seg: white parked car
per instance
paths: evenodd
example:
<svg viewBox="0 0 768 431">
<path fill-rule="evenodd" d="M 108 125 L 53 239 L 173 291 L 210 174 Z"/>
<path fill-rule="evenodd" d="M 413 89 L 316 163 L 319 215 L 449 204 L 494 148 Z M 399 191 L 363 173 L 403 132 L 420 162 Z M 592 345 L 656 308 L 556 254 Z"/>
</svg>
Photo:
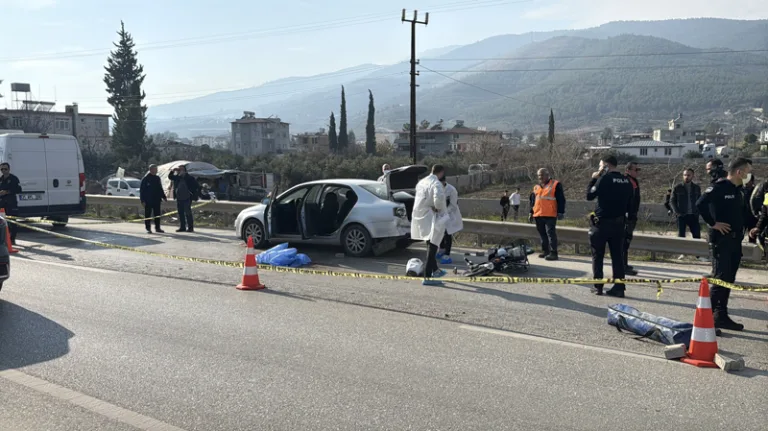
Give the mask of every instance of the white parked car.
<svg viewBox="0 0 768 431">
<path fill-rule="evenodd" d="M 410 216 L 413 199 L 412 192 L 419 178 L 408 170 L 399 172 L 413 179 L 406 181 L 396 171 L 391 171 L 389 180 L 384 182 L 355 179 L 338 179 L 314 181 L 298 185 L 278 195 L 276 187 L 272 194 L 273 198 L 266 204 L 258 204 L 240 212 L 235 222 L 235 233 L 245 241 L 252 236 L 256 248 L 264 248 L 268 241 L 341 245 L 347 255 L 358 257 L 366 256 L 373 252 L 380 253 L 396 247 L 404 248 L 411 244 L 410 235 Z M 403 189 L 390 189 L 390 183 Z M 422 171 L 426 173 L 426 167 L 415 167 Z"/>
<path fill-rule="evenodd" d="M 107 182 L 107 187 L 106 194 L 110 196 L 121 196 L 140 197 L 140 190 L 141 180 L 136 178 L 127 178 L 110 178 Z"/>
</svg>

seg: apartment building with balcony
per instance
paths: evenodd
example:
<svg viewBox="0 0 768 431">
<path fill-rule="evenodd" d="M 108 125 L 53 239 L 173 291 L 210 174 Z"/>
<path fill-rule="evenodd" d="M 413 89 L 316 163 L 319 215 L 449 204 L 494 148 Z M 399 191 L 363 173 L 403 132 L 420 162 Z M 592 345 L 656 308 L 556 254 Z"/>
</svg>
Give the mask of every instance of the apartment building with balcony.
<svg viewBox="0 0 768 431">
<path fill-rule="evenodd" d="M 289 123 L 282 122 L 279 118 L 256 118 L 254 112 L 246 111 L 241 118 L 231 122 L 231 139 L 229 148 L 234 154 L 249 157 L 272 153 L 281 153 L 291 148 L 291 141 Z"/>
</svg>

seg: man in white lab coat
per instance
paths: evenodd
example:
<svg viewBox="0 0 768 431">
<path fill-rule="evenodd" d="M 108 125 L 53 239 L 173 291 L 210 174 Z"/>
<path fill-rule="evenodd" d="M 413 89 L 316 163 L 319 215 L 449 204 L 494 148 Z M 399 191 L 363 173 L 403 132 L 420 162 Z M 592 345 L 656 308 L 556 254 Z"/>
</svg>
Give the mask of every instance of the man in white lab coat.
<svg viewBox="0 0 768 431">
<path fill-rule="evenodd" d="M 438 255 L 441 264 L 452 264 L 452 259 L 450 256 L 451 252 L 453 235 L 463 229 L 463 222 L 458 203 L 458 193 L 455 187 L 447 182 L 445 176 L 441 181 L 445 189 L 446 201 L 446 212 L 448 216 L 448 220 L 446 224 L 446 232 L 440 248 Z"/>
<path fill-rule="evenodd" d="M 446 198 L 444 188 L 440 181 L 445 174 L 443 165 L 433 165 L 431 174 L 418 182 L 415 191 L 415 200 L 412 214 L 411 231 L 411 239 L 427 241 L 427 256 L 424 274 L 425 278 L 424 284 L 436 284 L 428 279 L 444 276 L 446 272 L 439 269 L 436 256 L 441 242 L 445 233 L 448 216 L 446 209 Z"/>
</svg>

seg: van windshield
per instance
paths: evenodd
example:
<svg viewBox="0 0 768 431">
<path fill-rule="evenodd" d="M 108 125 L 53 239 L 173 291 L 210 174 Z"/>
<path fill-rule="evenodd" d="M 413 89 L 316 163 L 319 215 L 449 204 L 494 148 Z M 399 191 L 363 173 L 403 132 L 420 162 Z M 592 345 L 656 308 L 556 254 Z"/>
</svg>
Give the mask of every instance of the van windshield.
<svg viewBox="0 0 768 431">
<path fill-rule="evenodd" d="M 129 188 L 140 188 L 140 186 L 141 182 L 138 180 L 127 180 L 127 181 Z"/>
</svg>

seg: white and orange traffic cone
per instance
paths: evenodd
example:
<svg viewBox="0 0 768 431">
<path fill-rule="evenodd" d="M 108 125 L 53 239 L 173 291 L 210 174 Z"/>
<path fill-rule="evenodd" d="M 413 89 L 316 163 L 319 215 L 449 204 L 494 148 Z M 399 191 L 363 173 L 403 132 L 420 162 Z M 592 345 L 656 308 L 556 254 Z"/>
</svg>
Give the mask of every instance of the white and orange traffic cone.
<svg viewBox="0 0 768 431">
<path fill-rule="evenodd" d="M 705 278 L 701 281 L 693 325 L 693 329 L 687 357 L 681 359 L 681 361 L 698 367 L 711 368 L 716 368 L 718 367 L 714 361 L 715 356 L 718 352 L 718 346 L 716 338 L 716 331 L 714 325 L 714 319 L 711 304 L 708 280 Z"/>
<path fill-rule="evenodd" d="M 240 290 L 245 290 L 247 291 L 264 289 L 266 286 L 260 283 L 258 272 L 258 265 L 256 261 L 256 256 L 252 237 L 249 237 L 248 239 L 244 270 L 242 281 L 236 288 Z"/>
<path fill-rule="evenodd" d="M 6 214 L 5 209 L 0 208 L 0 217 L 5 221 L 6 239 L 6 243 L 7 249 L 9 253 L 18 253 L 18 250 L 14 249 L 12 242 L 8 223 Z"/>
</svg>

